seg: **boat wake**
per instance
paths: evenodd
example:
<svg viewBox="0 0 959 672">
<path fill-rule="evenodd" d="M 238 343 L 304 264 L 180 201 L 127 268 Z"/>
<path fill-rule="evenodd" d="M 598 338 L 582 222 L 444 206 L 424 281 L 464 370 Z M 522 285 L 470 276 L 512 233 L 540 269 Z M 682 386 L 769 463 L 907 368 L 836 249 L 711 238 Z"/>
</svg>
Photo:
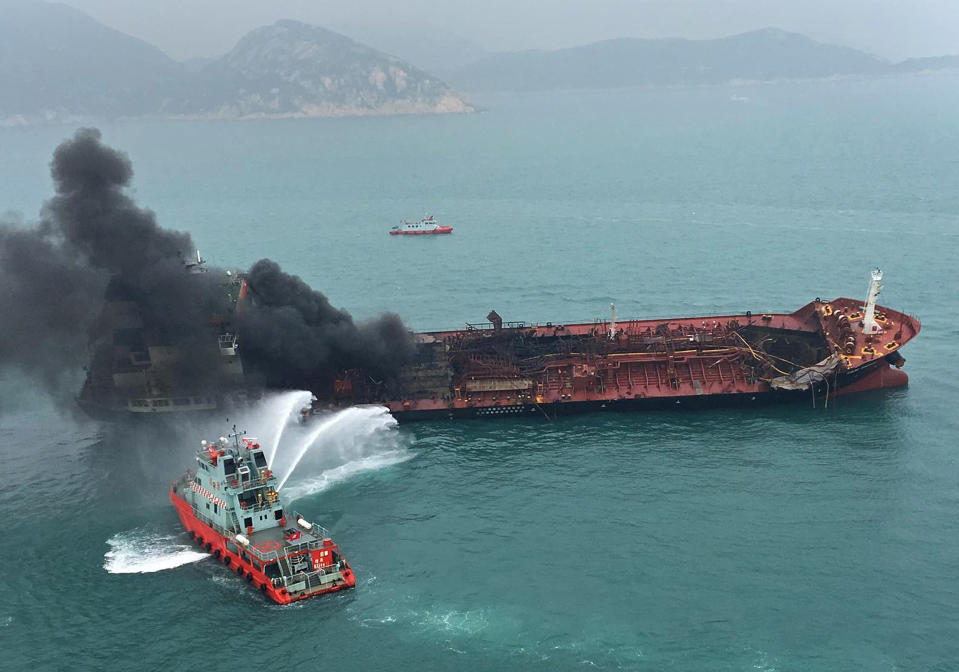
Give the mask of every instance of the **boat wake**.
<svg viewBox="0 0 959 672">
<path fill-rule="evenodd" d="M 104 568 L 109 574 L 150 573 L 170 569 L 209 557 L 206 553 L 195 551 L 188 545 L 179 542 L 176 536 L 166 535 L 148 531 L 141 528 L 116 534 L 105 542 L 111 547 L 105 554 Z"/>
</svg>

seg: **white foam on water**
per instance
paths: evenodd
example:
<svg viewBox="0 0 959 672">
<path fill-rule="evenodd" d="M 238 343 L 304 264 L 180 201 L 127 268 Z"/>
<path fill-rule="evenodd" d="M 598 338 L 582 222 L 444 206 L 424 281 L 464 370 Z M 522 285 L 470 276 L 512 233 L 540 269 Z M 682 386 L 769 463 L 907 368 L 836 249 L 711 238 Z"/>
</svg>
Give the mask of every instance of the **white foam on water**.
<svg viewBox="0 0 959 672">
<path fill-rule="evenodd" d="M 485 630 L 490 626 L 489 614 L 484 610 L 454 610 L 443 612 L 426 611 L 422 619 L 423 624 L 433 628 L 452 633 L 473 635 Z"/>
<path fill-rule="evenodd" d="M 294 488 L 297 497 L 320 490 L 360 472 L 383 468 L 409 459 L 413 455 L 403 447 L 395 430 L 397 423 L 384 406 L 356 406 L 324 416 L 315 417 L 300 435 L 289 439 L 294 443 L 288 448 L 281 446 L 279 453 L 292 455 L 290 462 L 276 489 L 282 489 L 302 461 L 306 472 Z M 311 457 L 303 462 L 309 452 Z"/>
<path fill-rule="evenodd" d="M 111 574 L 150 573 L 170 569 L 201 560 L 209 556 L 205 553 L 195 551 L 190 546 L 178 541 L 176 537 L 148 531 L 141 528 L 116 534 L 105 542 L 111 547 L 105 554 L 104 569 Z"/>
<path fill-rule="evenodd" d="M 397 464 L 404 462 L 414 457 L 414 453 L 407 450 L 395 450 L 372 455 L 363 458 L 351 461 L 337 467 L 324 471 L 317 476 L 300 481 L 286 489 L 284 493 L 291 501 L 320 492 L 336 484 L 347 480 L 360 473 L 382 469 Z"/>
</svg>

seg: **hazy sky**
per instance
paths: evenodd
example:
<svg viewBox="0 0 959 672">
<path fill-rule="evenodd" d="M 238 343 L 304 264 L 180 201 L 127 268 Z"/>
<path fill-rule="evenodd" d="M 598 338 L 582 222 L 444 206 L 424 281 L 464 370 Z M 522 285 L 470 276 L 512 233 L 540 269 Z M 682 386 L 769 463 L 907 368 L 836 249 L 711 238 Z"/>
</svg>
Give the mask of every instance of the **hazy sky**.
<svg viewBox="0 0 959 672">
<path fill-rule="evenodd" d="M 452 0 L 170 0 L 64 0 L 109 25 L 153 43 L 175 58 L 218 55 L 228 50 L 246 31 L 282 18 L 292 18 L 338 30 L 351 27 L 409 32 L 411 39 L 425 29 L 460 35 L 489 50 L 565 47 L 615 37 L 670 37 L 711 38 L 769 26 L 803 33 L 817 39 L 859 48 L 889 59 L 959 53 L 959 0 Z"/>
</svg>

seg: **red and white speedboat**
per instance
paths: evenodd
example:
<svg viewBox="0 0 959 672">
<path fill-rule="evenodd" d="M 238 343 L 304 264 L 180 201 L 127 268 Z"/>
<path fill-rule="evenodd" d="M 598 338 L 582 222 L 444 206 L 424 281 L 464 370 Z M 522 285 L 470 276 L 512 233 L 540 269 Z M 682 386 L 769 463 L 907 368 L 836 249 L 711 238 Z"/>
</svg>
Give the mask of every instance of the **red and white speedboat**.
<svg viewBox="0 0 959 672">
<path fill-rule="evenodd" d="M 415 222 L 404 221 L 402 225 L 395 226 L 389 231 L 390 235 L 416 235 L 439 234 L 450 234 L 453 230 L 451 226 L 446 226 L 440 225 L 431 215 Z"/>
</svg>

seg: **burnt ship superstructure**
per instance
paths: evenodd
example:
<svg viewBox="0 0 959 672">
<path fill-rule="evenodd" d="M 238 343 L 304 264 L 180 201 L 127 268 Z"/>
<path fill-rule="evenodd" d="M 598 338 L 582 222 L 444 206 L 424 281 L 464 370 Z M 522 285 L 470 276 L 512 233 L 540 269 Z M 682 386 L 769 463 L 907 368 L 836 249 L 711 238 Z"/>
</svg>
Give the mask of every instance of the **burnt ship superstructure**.
<svg viewBox="0 0 959 672">
<path fill-rule="evenodd" d="M 276 477 L 269 468 L 261 447 L 254 440 L 232 435 L 233 441 L 223 437 L 210 444 L 204 441 L 196 456 L 197 468 L 182 475 L 171 484 L 169 496 L 184 526 L 195 542 L 277 603 L 283 604 L 354 587 L 355 575 L 328 530 L 285 508 L 279 496 Z"/>
<path fill-rule="evenodd" d="M 616 322 L 614 306 L 608 320 L 574 324 L 504 322 L 494 310 L 485 324 L 468 324 L 464 330 L 417 333 L 418 360 L 401 371 L 394 381 L 377 384 L 361 371 L 346 372 L 334 387 L 336 403 L 382 403 L 400 420 L 546 415 L 550 416 L 587 411 L 751 405 L 796 400 L 827 407 L 840 395 L 907 384 L 900 349 L 920 332 L 920 322 L 912 316 L 876 305 L 882 275 L 878 268 L 871 277 L 866 303 L 845 297 L 827 301 L 818 299 L 791 313 L 765 313 Z"/>
<path fill-rule="evenodd" d="M 467 324 L 464 329 L 414 333 L 415 357 L 388 377 L 360 369 L 349 369 L 300 386 L 316 395 L 313 411 L 359 404 L 382 404 L 399 420 L 556 415 L 590 411 L 754 405 L 804 399 L 818 406 L 828 406 L 841 394 L 906 385 L 901 349 L 921 331 L 918 318 L 876 304 L 882 275 L 878 269 L 872 274 L 865 302 L 854 299 L 815 300 L 791 313 L 761 313 L 665 319 L 617 320 L 613 305 L 608 319 L 582 323 L 546 323 L 506 322 L 493 310 L 482 324 Z M 179 347 L 142 322 L 133 301 L 108 301 L 79 403 L 91 416 L 104 419 L 179 417 L 199 413 L 217 413 L 257 400 L 266 388 L 262 375 L 247 372 L 233 319 L 250 299 L 243 273 L 225 274 L 222 286 L 231 308 L 210 322 L 208 336 L 217 363 L 211 376 L 182 376 Z M 200 258 L 190 272 L 203 272 Z"/>
<path fill-rule="evenodd" d="M 195 259 L 184 264 L 184 274 L 212 279 L 219 284 L 226 301 L 222 314 L 210 314 L 204 328 L 206 339 L 204 373 L 198 376 L 185 361 L 183 345 L 164 332 L 162 324 L 149 323 L 143 316 L 139 304 L 113 286 L 108 287 L 103 309 L 96 323 L 89 342 L 89 363 L 85 380 L 77 400 L 80 407 L 91 417 L 109 421 L 127 418 L 164 417 L 208 414 L 243 405 L 259 396 L 262 386 L 245 369 L 241 355 L 239 339 L 231 320 L 245 299 L 248 287 L 241 272 L 208 271 L 198 251 Z"/>
</svg>

